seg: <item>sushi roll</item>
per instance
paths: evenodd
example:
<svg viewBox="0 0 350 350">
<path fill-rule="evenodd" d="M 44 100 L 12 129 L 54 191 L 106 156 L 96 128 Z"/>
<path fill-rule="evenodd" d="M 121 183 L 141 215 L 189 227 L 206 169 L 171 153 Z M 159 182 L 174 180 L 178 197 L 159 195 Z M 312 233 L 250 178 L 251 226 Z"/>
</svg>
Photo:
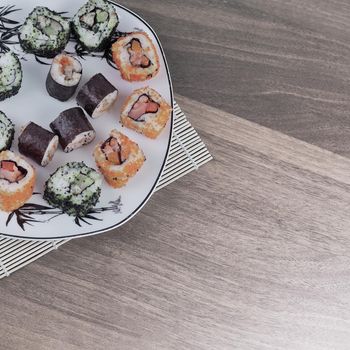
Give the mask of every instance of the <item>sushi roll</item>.
<svg viewBox="0 0 350 350">
<path fill-rule="evenodd" d="M 83 110 L 79 107 L 75 107 L 62 112 L 51 124 L 50 122 L 50 127 L 54 133 L 58 135 L 60 143 L 63 149 L 66 153 L 70 152 L 87 144 L 93 141 L 96 135 L 95 131 L 85 115 Z"/>
<path fill-rule="evenodd" d="M 4 151 L 0 153 L 0 210 L 8 212 L 14 211 L 24 205 L 32 195 L 36 179 L 35 169 L 22 158 L 9 151 Z"/>
<path fill-rule="evenodd" d="M 17 94 L 21 87 L 22 81 L 22 69 L 21 64 L 17 56 L 12 52 L 8 52 L 0 54 L 0 101 L 2 101 L 13 96 Z"/>
<path fill-rule="evenodd" d="M 0 152 L 11 148 L 13 140 L 14 139 L 15 127 L 11 120 L 2 112 L 0 110 Z"/>
<path fill-rule="evenodd" d="M 30 53 L 43 57 L 47 57 L 49 58 L 54 57 L 64 49 L 70 37 L 70 23 L 59 14 L 45 7 L 36 7 L 28 16 L 19 31 L 19 41 L 24 51 Z"/>
<path fill-rule="evenodd" d="M 111 109 L 118 97 L 118 91 L 103 75 L 99 73 L 91 78 L 80 90 L 77 96 L 77 101 L 78 105 L 82 107 L 92 118 L 97 118 L 101 116 L 110 109 Z"/>
<path fill-rule="evenodd" d="M 121 112 L 121 121 L 122 125 L 134 130 L 148 137 L 153 139 L 157 138 L 168 122 L 172 109 L 159 93 L 149 87 L 145 87 L 134 91 L 132 95 L 125 102 Z"/>
<path fill-rule="evenodd" d="M 82 66 L 80 62 L 73 57 L 66 54 L 58 54 L 54 59 L 52 63 L 51 68 L 48 74 L 46 82 L 46 88 L 50 96 L 63 102 L 66 101 L 72 97 L 76 91 L 82 76 Z"/>
<path fill-rule="evenodd" d="M 33 122 L 29 122 L 23 129 L 19 137 L 18 148 L 20 153 L 30 158 L 40 165 L 44 167 L 49 164 L 53 157 L 57 149 L 58 145 L 58 136 L 36 124 Z"/>
<path fill-rule="evenodd" d="M 114 32 L 119 22 L 118 16 L 113 5 L 104 0 L 89 0 L 86 4 L 82 6 L 74 17 L 72 23 L 73 30 L 80 44 L 88 51 L 100 52 L 105 50 L 109 44 L 110 39 Z"/>
<path fill-rule="evenodd" d="M 114 188 L 119 188 L 125 186 L 131 177 L 133 177 L 141 168 L 145 160 L 144 154 L 138 145 L 123 134 L 116 130 L 112 130 L 109 138 L 105 141 L 97 145 L 94 151 L 94 155 L 96 163 L 101 172 L 110 186 Z"/>
<path fill-rule="evenodd" d="M 45 184 L 44 198 L 49 204 L 62 210 L 69 215 L 80 217 L 84 217 L 97 203 L 100 197 L 102 180 L 97 171 L 87 166 L 82 162 L 72 162 L 58 168 L 50 177 Z"/>
<path fill-rule="evenodd" d="M 129 81 L 144 81 L 152 78 L 157 75 L 160 67 L 159 58 L 157 51 L 149 36 L 143 32 L 134 32 L 124 37 L 120 37 L 112 46 L 112 51 L 113 59 L 120 72 L 123 79 Z"/>
</svg>

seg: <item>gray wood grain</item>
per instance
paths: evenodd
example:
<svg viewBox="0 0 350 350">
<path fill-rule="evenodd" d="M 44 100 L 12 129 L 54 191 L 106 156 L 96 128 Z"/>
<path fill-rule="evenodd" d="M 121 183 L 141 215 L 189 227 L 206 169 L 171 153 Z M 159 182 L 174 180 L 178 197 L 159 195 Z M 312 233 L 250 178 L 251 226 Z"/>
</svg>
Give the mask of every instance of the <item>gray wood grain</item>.
<svg viewBox="0 0 350 350">
<path fill-rule="evenodd" d="M 350 237 L 349 232 L 350 174 L 350 160 L 335 154 L 178 95 L 177 100 L 200 133 L 215 157 L 214 161 L 157 193 L 139 215 L 115 232 L 71 242 L 0 283 L 1 349 L 12 350 L 71 349 L 100 350 L 131 349 L 135 350 L 162 349 L 241 349 L 306 349 L 310 350 L 348 349 L 350 340 Z"/>
<path fill-rule="evenodd" d="M 153 25 L 159 34 L 168 57 L 174 82 L 175 92 L 242 117 L 343 155 L 350 156 L 350 4 L 343 0 L 237 0 L 233 1 L 205 0 L 155 0 L 151 1 L 121 0 L 121 3 L 141 14 Z"/>
</svg>

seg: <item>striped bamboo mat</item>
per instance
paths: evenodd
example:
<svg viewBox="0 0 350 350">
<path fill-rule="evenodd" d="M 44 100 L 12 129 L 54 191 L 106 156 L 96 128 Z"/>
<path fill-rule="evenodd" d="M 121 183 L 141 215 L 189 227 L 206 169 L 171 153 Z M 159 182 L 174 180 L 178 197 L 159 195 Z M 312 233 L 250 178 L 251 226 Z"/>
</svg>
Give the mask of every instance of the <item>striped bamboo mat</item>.
<svg viewBox="0 0 350 350">
<path fill-rule="evenodd" d="M 174 129 L 171 147 L 166 166 L 156 190 L 159 190 L 199 167 L 210 161 L 212 157 L 196 131 L 191 125 L 175 101 L 174 108 Z M 7 277 L 14 272 L 24 267 L 34 261 L 65 244 L 69 240 L 49 241 L 31 241 L 5 238 L 0 236 L 0 278 Z"/>
</svg>

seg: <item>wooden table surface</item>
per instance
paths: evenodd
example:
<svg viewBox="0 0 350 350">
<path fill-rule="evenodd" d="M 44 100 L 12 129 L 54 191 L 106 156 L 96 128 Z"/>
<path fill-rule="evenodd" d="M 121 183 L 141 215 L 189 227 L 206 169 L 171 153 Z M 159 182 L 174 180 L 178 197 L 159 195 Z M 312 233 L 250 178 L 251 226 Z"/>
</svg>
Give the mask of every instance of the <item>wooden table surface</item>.
<svg viewBox="0 0 350 350">
<path fill-rule="evenodd" d="M 350 6 L 345 0 L 237 0 L 233 1 L 205 0 L 157 0 L 149 1 L 129 0 L 122 2 L 147 18 L 158 32 L 164 44 L 173 76 L 177 100 L 210 149 L 215 160 L 157 193 L 139 215 L 115 232 L 73 241 L 0 282 L 0 349 L 9 350 L 100 350 L 265 349 L 304 349 L 311 350 L 350 349 L 350 213 L 350 92 Z"/>
</svg>

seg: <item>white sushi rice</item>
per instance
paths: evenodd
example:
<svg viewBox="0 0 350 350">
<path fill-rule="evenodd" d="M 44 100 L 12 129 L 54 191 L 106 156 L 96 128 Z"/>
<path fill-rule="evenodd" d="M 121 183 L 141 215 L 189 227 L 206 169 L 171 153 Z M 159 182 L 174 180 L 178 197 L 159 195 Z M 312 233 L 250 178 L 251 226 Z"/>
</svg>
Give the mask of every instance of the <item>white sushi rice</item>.
<svg viewBox="0 0 350 350">
<path fill-rule="evenodd" d="M 93 141 L 96 135 L 95 131 L 92 130 L 78 134 L 70 144 L 65 147 L 64 152 L 68 153 L 85 145 Z"/>
<path fill-rule="evenodd" d="M 64 54 L 60 54 L 55 57 L 53 61 L 50 73 L 52 77 L 58 84 L 69 87 L 76 86 L 79 82 L 81 78 L 82 74 L 82 67 L 80 62 L 74 58 L 70 56 Z M 66 68 L 64 72 L 62 66 L 60 62 L 63 57 L 67 58 L 70 63 Z"/>
<path fill-rule="evenodd" d="M 9 140 L 12 136 L 13 134 L 14 124 L 6 117 L 4 113 L 0 112 L 0 150 L 1 150 L 5 149 L 8 145 Z"/>
<path fill-rule="evenodd" d="M 9 52 L 1 54 L 0 55 L 0 94 L 5 93 L 15 87 L 20 85 L 22 80 L 22 73 L 18 59 L 13 52 Z"/>
<path fill-rule="evenodd" d="M 58 147 L 59 139 L 57 135 L 55 135 L 52 139 L 47 148 L 42 160 L 41 165 L 44 167 L 48 165 L 52 159 Z"/>
<path fill-rule="evenodd" d="M 86 188 L 83 183 L 75 180 L 82 175 L 81 171 L 86 169 L 82 168 L 82 169 L 76 167 L 72 168 L 72 167 L 63 166 L 51 177 L 50 182 L 51 190 L 54 190 L 56 194 L 65 197 L 65 196 L 69 197 L 73 194 L 78 198 L 74 201 L 80 204 L 82 201 L 84 196 L 83 192 L 84 192 Z M 89 189 L 89 193 L 97 192 L 95 191 L 102 186 L 102 179 L 100 175 L 96 172 L 90 172 L 88 176 L 91 178 L 91 182 L 94 182 Z"/>
<path fill-rule="evenodd" d="M 116 101 L 118 97 L 118 90 L 115 90 L 115 91 L 107 95 L 99 104 L 94 111 L 92 115 L 92 118 L 98 118 L 100 117 L 113 106 Z"/>
<path fill-rule="evenodd" d="M 39 30 L 35 27 L 32 21 L 28 21 L 25 26 L 23 26 L 21 30 L 20 37 L 23 40 L 28 37 L 32 36 L 35 40 L 35 41 L 39 43 L 42 42 L 42 46 L 43 45 L 48 41 L 52 41 L 56 39 L 55 37 L 51 38 Z"/>
<path fill-rule="evenodd" d="M 11 66 L 13 63 L 13 54 L 12 56 L 11 52 L 7 52 L 9 53 L 3 54 L 0 57 L 0 66 L 2 67 Z"/>
</svg>

